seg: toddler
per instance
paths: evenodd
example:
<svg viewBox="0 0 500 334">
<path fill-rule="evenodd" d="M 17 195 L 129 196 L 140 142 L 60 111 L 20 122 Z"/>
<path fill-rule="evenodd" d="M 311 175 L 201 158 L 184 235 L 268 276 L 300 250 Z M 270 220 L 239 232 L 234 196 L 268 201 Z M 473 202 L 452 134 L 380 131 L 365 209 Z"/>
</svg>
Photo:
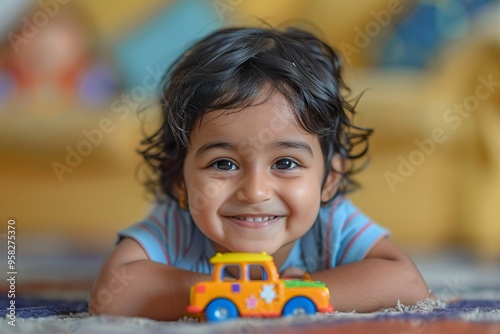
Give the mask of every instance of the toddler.
<svg viewBox="0 0 500 334">
<path fill-rule="evenodd" d="M 161 93 L 163 124 L 154 134 L 144 140 L 141 152 L 153 172 L 146 186 L 157 198 L 157 204 L 146 219 L 120 232 L 118 244 L 105 263 L 94 285 L 89 304 L 90 313 L 138 316 L 162 320 L 174 320 L 184 315 L 189 302 L 190 287 L 199 280 L 211 280 L 209 259 L 217 252 L 266 252 L 272 255 L 282 277 L 302 277 L 307 271 L 312 279 L 325 282 L 331 293 L 331 302 L 336 310 L 364 312 L 395 306 L 398 300 L 407 305 L 430 297 L 427 286 L 411 260 L 389 240 L 388 231 L 369 219 L 346 198 L 344 194 L 356 186 L 351 178 L 355 160 L 366 155 L 370 130 L 352 124 L 353 107 L 343 96 L 349 91 L 342 80 L 340 58 L 330 47 L 311 33 L 297 29 L 280 30 L 271 28 L 227 28 L 211 34 L 195 44 L 173 64 L 165 75 Z"/>
</svg>

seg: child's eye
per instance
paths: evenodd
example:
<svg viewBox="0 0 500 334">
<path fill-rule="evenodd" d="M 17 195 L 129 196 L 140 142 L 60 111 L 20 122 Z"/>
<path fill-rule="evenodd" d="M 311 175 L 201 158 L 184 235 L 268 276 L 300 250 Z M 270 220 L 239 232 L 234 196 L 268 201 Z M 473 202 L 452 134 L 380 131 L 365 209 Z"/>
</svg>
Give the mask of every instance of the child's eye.
<svg viewBox="0 0 500 334">
<path fill-rule="evenodd" d="M 223 160 L 218 160 L 214 162 L 211 166 L 212 167 L 219 170 L 223 170 L 227 171 L 232 170 L 236 170 L 237 168 L 236 163 L 235 165 L 232 161 L 225 159 L 221 159 Z"/>
<path fill-rule="evenodd" d="M 273 165 L 272 169 L 273 168 L 282 170 L 287 169 L 291 169 L 295 168 L 299 166 L 296 162 L 288 158 L 284 158 L 279 160 Z"/>
</svg>

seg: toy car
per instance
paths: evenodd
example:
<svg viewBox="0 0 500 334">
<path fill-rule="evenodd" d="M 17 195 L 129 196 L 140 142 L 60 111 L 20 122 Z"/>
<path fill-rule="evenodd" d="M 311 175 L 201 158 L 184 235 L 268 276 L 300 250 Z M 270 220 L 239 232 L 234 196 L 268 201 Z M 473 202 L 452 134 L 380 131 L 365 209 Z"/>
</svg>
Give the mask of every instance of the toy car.
<svg viewBox="0 0 500 334">
<path fill-rule="evenodd" d="M 187 309 L 188 313 L 194 316 L 205 317 L 207 321 L 221 321 L 240 317 L 267 317 L 292 316 L 304 314 L 313 314 L 317 312 L 332 312 L 334 307 L 330 303 L 330 292 L 324 283 L 318 281 L 294 279 L 280 279 L 271 255 L 264 253 L 218 253 L 210 259 L 210 263 L 214 265 L 212 281 L 200 282 L 191 287 L 190 298 L 190 304 Z"/>
</svg>

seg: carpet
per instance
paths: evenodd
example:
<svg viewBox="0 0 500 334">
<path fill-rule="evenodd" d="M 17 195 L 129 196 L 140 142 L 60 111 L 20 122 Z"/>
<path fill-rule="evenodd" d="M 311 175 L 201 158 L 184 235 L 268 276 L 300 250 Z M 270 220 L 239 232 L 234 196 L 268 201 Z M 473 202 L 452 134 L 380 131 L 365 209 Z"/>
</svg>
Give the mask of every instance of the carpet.
<svg viewBox="0 0 500 334">
<path fill-rule="evenodd" d="M 242 319 L 218 324 L 200 323 L 194 319 L 185 318 L 175 322 L 163 322 L 140 318 L 112 317 L 108 316 L 90 317 L 87 312 L 87 300 L 67 300 L 44 298 L 16 298 L 16 317 L 15 326 L 9 325 L 9 313 L 7 309 L 9 301 L 6 296 L 0 296 L 0 333 L 45 333 L 68 334 L 95 333 L 225 333 L 259 334 L 301 332 L 314 333 L 332 333 L 336 330 L 344 332 L 375 331 L 379 328 L 380 332 L 395 331 L 401 332 L 426 333 L 442 332 L 451 326 L 458 326 L 452 332 L 486 331 L 490 333 L 500 333 L 500 299 L 463 299 L 446 302 L 442 300 L 427 300 L 412 306 L 398 305 L 393 308 L 365 314 L 336 312 L 299 318 L 257 319 Z M 484 292 L 492 297 L 497 297 L 500 291 L 496 291 Z"/>
</svg>

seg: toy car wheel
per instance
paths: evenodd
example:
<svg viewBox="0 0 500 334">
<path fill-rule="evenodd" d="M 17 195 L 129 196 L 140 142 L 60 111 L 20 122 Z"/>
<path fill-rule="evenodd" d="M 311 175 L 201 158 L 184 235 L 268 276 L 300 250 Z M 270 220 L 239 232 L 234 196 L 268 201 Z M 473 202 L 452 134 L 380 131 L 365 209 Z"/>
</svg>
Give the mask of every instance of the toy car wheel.
<svg viewBox="0 0 500 334">
<path fill-rule="evenodd" d="M 239 317 L 238 316 L 238 311 L 234 303 L 226 299 L 216 299 L 211 301 L 207 307 L 205 313 L 207 321 L 212 321 L 214 322 L 219 321 L 223 321 Z"/>
<path fill-rule="evenodd" d="M 316 308 L 313 302 L 309 299 L 305 297 L 296 297 L 289 300 L 284 307 L 282 312 L 283 316 L 295 316 L 315 314 L 316 312 Z"/>
</svg>

